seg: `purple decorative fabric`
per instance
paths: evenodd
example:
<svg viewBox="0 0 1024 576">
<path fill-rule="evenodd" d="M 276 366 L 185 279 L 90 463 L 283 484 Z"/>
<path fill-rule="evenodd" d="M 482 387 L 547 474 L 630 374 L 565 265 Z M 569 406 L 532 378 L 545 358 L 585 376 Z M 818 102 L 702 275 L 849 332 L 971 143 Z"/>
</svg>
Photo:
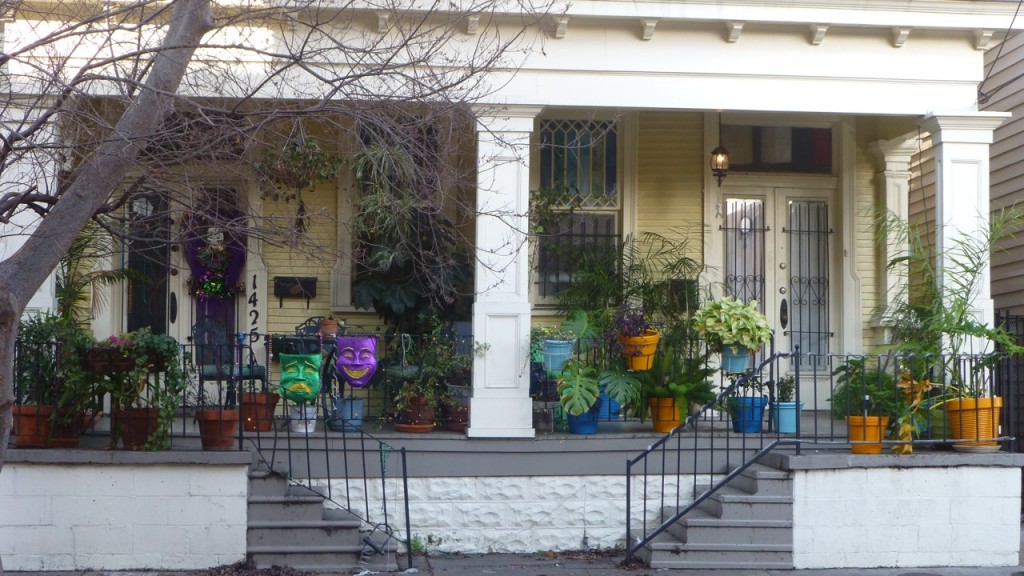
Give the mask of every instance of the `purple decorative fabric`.
<svg viewBox="0 0 1024 576">
<path fill-rule="evenodd" d="M 338 372 L 349 385 L 355 388 L 361 388 L 366 386 L 376 370 L 378 362 L 376 355 L 376 336 L 337 336 L 337 342 L 338 356 L 335 364 Z"/>
</svg>

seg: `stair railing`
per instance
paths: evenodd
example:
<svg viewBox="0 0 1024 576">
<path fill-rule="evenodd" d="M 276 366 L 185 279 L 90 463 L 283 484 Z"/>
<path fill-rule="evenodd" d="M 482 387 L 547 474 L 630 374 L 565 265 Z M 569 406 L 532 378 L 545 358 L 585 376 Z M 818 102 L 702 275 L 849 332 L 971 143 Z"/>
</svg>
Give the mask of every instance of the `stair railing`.
<svg viewBox="0 0 1024 576">
<path fill-rule="evenodd" d="M 793 353 L 773 353 L 754 368 L 737 377 L 711 400 L 687 417 L 681 424 L 644 450 L 641 454 L 626 462 L 626 563 L 630 562 L 635 554 L 691 511 L 769 453 L 783 446 L 795 447 L 797 454 L 801 448 L 799 418 L 795 438 L 784 438 L 764 432 L 754 435 L 743 434 L 738 439 L 729 434 L 715 433 L 716 423 L 723 422 L 712 415 L 738 391 L 749 386 L 768 369 L 769 406 L 774 399 L 775 381 L 779 360 L 790 358 L 797 382 L 800 377 L 800 355 L 798 347 Z M 689 471 L 690 481 L 684 483 L 684 455 L 686 451 L 692 452 L 693 461 Z M 638 500 L 640 511 L 636 516 L 641 528 L 633 534 L 634 507 Z M 708 487 L 702 494 L 696 494 L 703 478 Z M 676 511 L 666 516 L 664 509 L 673 507 Z M 801 394 L 797 385 L 795 400 L 799 403 Z M 689 494 L 684 500 L 684 485 L 689 487 Z M 652 501 L 657 503 L 657 511 L 651 510 Z M 653 525 L 660 517 L 667 517 L 664 521 Z M 639 495 L 633 486 L 639 484 Z"/>
</svg>

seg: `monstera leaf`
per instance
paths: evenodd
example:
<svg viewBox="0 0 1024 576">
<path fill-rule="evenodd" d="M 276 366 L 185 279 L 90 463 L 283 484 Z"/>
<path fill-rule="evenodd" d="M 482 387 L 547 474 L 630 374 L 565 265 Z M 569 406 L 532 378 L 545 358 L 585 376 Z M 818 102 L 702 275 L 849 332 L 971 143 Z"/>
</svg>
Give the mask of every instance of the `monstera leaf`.
<svg viewBox="0 0 1024 576">
<path fill-rule="evenodd" d="M 599 386 L 597 370 L 576 360 L 568 360 L 558 378 L 558 385 L 557 389 L 560 403 L 565 410 L 570 414 L 578 416 L 587 412 L 594 406 L 599 395 Z"/>
</svg>

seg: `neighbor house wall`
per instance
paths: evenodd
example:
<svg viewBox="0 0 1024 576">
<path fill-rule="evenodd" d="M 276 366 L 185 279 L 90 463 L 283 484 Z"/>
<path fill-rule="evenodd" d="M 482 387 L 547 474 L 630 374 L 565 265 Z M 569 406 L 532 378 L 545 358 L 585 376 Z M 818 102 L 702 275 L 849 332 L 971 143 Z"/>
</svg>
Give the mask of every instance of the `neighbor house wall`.
<svg viewBox="0 0 1024 576">
<path fill-rule="evenodd" d="M 1024 164 L 1021 152 L 1024 141 L 1024 93 L 1020 89 L 1022 85 L 1019 78 L 1024 74 L 1024 33 L 1010 36 L 1000 47 L 990 49 L 986 54 L 985 63 L 990 72 L 981 90 L 989 94 L 991 99 L 981 107 L 985 110 L 1010 112 L 1014 115 L 995 131 L 995 141 L 990 149 L 990 192 L 992 209 L 997 210 L 1017 204 L 1024 205 Z M 996 309 L 1008 309 L 1017 313 L 1024 312 L 1024 235 L 1018 234 L 999 243 L 999 249 L 992 253 L 992 295 Z M 1007 83 L 1002 89 L 995 89 Z"/>
<path fill-rule="evenodd" d="M 143 569 L 183 570 L 207 568 L 239 562 L 245 559 L 249 453 L 226 453 L 213 456 L 200 452 L 150 453 L 14 450 L 0 475 L 0 554 L 6 571 L 138 570 Z"/>
</svg>

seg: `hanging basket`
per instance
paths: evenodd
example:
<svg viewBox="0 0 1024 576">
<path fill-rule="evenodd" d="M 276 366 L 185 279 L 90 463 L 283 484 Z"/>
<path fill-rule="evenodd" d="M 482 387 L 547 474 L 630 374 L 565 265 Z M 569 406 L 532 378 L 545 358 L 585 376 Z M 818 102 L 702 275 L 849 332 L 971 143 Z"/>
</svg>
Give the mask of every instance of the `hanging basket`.
<svg viewBox="0 0 1024 576">
<path fill-rule="evenodd" d="M 620 335 L 619 339 L 623 346 L 623 353 L 629 369 L 635 371 L 645 371 L 650 370 L 653 365 L 653 361 L 660 335 L 656 330 L 650 329 L 646 329 L 643 335 L 637 336 L 628 336 Z"/>
</svg>

